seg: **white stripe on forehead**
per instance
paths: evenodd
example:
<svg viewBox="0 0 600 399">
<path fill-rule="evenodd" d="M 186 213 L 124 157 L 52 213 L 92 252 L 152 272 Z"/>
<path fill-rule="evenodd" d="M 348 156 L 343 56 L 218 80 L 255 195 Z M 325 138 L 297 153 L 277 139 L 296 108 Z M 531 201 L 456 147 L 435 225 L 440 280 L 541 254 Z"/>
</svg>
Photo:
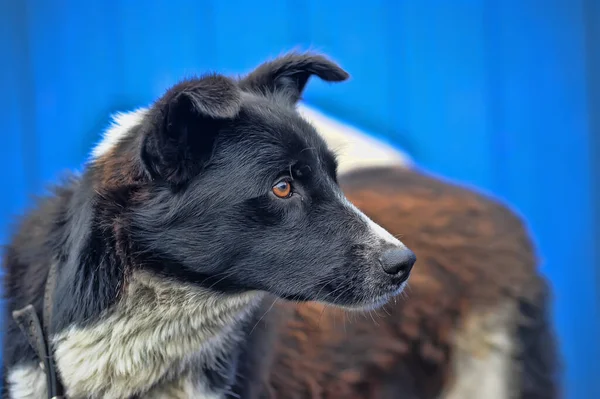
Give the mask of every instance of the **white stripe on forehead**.
<svg viewBox="0 0 600 399">
<path fill-rule="evenodd" d="M 100 141 L 93 150 L 91 156 L 92 161 L 97 159 L 110 152 L 127 133 L 142 122 L 148 111 L 146 108 L 140 108 L 131 112 L 117 113 L 112 117 L 112 122 L 110 126 L 106 131 Z"/>
</svg>

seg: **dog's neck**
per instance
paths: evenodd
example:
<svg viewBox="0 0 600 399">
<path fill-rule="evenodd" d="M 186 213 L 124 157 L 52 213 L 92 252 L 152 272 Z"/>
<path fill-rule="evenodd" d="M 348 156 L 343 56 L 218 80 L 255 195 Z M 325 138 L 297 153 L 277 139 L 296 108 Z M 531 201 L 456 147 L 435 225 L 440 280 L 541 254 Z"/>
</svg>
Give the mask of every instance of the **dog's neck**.
<svg viewBox="0 0 600 399">
<path fill-rule="evenodd" d="M 57 365 L 69 397 L 96 397 L 127 398 L 133 395 L 143 393 L 150 396 L 168 392 L 173 397 L 221 397 L 228 388 L 235 373 L 235 362 L 237 353 L 245 338 L 242 325 L 256 307 L 262 295 L 258 293 L 231 295 L 220 294 L 192 285 L 171 281 L 143 272 L 135 272 L 129 279 L 122 299 L 97 322 L 85 327 L 71 327 L 53 337 Z"/>
</svg>

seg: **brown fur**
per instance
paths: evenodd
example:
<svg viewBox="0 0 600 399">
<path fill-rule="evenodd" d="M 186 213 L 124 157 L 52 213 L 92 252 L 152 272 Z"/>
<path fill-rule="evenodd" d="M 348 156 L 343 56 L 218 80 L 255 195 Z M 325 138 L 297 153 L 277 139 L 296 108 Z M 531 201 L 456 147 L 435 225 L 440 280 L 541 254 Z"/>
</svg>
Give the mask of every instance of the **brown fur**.
<svg viewBox="0 0 600 399">
<path fill-rule="evenodd" d="M 341 183 L 347 197 L 376 222 L 413 248 L 418 258 L 406 297 L 397 299 L 383 309 L 369 313 L 350 313 L 314 303 L 297 305 L 281 303 L 279 311 L 288 311 L 289 318 L 276 345 L 275 358 L 267 384 L 270 398 L 398 398 L 398 392 L 405 398 L 437 398 L 451 377 L 449 369 L 452 352 L 452 337 L 467 315 L 479 312 L 492 312 L 508 300 L 516 303 L 520 301 L 536 306 L 545 286 L 537 271 L 534 251 L 527 232 L 519 217 L 499 203 L 474 192 L 410 170 L 389 168 L 359 171 L 343 177 Z"/>
</svg>

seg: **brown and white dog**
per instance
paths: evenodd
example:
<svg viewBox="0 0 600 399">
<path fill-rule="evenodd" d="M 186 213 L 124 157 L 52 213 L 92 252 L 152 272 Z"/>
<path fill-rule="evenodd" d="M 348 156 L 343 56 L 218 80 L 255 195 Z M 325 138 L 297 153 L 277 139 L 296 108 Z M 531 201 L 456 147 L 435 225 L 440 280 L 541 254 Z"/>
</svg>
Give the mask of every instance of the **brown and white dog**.
<svg viewBox="0 0 600 399">
<path fill-rule="evenodd" d="M 80 176 L 71 177 L 44 198 L 19 223 L 4 257 L 9 313 L 30 304 L 42 315 L 48 270 L 57 270 L 57 284 L 51 299 L 50 348 L 67 398 L 214 398 L 234 397 L 323 398 L 552 398 L 555 392 L 553 339 L 547 319 L 547 289 L 538 274 L 532 248 L 522 224 L 510 211 L 489 199 L 402 167 L 402 156 L 387 149 L 375 157 L 361 144 L 357 152 L 341 151 L 338 162 L 316 129 L 294 109 L 311 75 L 334 82 L 348 77 L 338 65 L 317 54 L 294 54 L 268 62 L 240 80 L 214 74 L 180 83 L 149 107 L 118 117 Z M 42 399 L 48 391 L 41 362 L 13 320 L 8 317 L 4 348 L 4 397 Z M 420 257 L 407 300 L 395 298 L 405 287 L 416 257 L 410 248 Z M 340 143 L 323 131 L 334 148 Z"/>
</svg>

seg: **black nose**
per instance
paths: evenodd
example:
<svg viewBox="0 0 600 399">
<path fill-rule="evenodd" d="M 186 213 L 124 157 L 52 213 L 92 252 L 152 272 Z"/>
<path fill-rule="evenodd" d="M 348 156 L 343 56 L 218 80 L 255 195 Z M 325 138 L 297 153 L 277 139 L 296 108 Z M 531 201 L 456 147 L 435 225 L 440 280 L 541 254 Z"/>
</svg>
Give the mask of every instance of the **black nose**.
<svg viewBox="0 0 600 399">
<path fill-rule="evenodd" d="M 413 251 L 407 248 L 393 248 L 385 251 L 381 256 L 380 261 L 383 269 L 386 273 L 394 275 L 401 273 L 408 274 L 416 261 L 416 256 Z"/>
</svg>

